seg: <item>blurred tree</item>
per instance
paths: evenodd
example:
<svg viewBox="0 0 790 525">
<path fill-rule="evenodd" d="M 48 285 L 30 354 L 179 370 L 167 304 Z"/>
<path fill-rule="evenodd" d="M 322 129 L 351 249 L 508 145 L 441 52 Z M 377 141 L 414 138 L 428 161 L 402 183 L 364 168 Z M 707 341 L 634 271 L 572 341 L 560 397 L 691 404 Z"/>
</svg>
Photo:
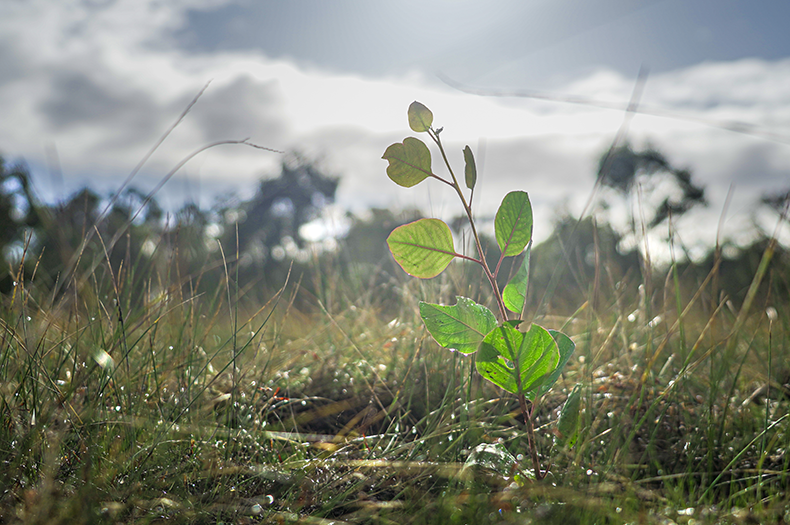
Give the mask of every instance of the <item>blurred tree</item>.
<svg viewBox="0 0 790 525">
<path fill-rule="evenodd" d="M 208 277 L 205 273 L 234 262 L 238 252 L 243 267 L 237 277 L 245 284 L 264 278 L 278 288 L 282 285 L 292 257 L 306 253 L 300 227 L 319 216 L 323 208 L 334 200 L 338 179 L 327 175 L 300 157 L 295 155 L 283 164 L 279 177 L 262 181 L 255 196 L 250 200 L 207 211 L 189 203 L 166 221 L 162 210 L 156 200 L 132 187 L 111 198 L 111 207 L 107 209 L 106 200 L 88 187 L 80 190 L 61 203 L 49 206 L 40 204 L 34 195 L 28 171 L 20 164 L 10 169 L 0 157 L 0 262 L 6 270 L 0 278 L 0 291 L 9 291 L 18 272 L 18 266 L 24 249 L 26 264 L 35 264 L 38 284 L 58 287 L 58 296 L 73 283 L 80 287 L 85 278 L 97 271 L 106 271 L 108 262 L 118 286 L 130 286 L 141 291 L 158 278 L 151 272 L 157 269 L 172 272 L 182 286 L 195 284 L 195 277 L 204 289 L 215 289 L 225 273 Z M 144 300 L 143 293 L 135 295 Z M 224 260 L 219 246 L 224 249 Z"/>
<path fill-rule="evenodd" d="M 6 293 L 12 289 L 13 283 L 25 246 L 34 241 L 34 229 L 48 223 L 44 207 L 40 204 L 33 191 L 28 169 L 21 163 L 9 167 L 0 155 L 0 263 L 3 269 L 0 278 L 0 292 Z"/>
<path fill-rule="evenodd" d="M 773 193 L 767 193 L 762 196 L 760 202 L 771 210 L 777 213 L 785 220 L 790 220 L 788 213 L 790 205 L 790 189 L 784 191 L 780 191 Z"/>
<path fill-rule="evenodd" d="M 401 225 L 418 219 L 422 215 L 416 210 L 407 210 L 397 214 L 388 209 L 374 208 L 369 210 L 370 216 L 364 219 L 350 215 L 351 225 L 343 240 L 344 250 L 350 263 L 354 262 L 378 266 L 391 259 L 390 253 L 387 247 L 386 240 L 392 230 Z"/>
<path fill-rule="evenodd" d="M 156 252 L 152 258 L 152 262 L 162 268 L 170 275 L 169 283 L 176 282 L 187 297 L 200 292 L 216 293 L 224 277 L 222 257 L 215 236 L 210 234 L 210 225 L 217 224 L 212 219 L 212 213 L 202 210 L 196 203 L 187 203 L 178 210 L 161 232 L 156 241 Z"/>
<path fill-rule="evenodd" d="M 637 192 L 641 191 L 655 199 L 654 193 L 667 182 L 675 183 L 673 188 L 662 188 L 663 202 L 657 203 L 647 223 L 647 227 L 652 229 L 672 216 L 679 216 L 690 210 L 694 205 L 706 205 L 704 189 L 692 183 L 690 170 L 673 167 L 661 152 L 649 147 L 641 151 L 634 150 L 630 145 L 626 144 L 601 157 L 598 171 L 601 184 L 615 190 L 629 201 L 629 219 L 632 232 L 636 232 L 636 225 L 634 209 Z"/>
<path fill-rule="evenodd" d="M 326 268 L 334 269 L 334 272 L 324 272 L 324 277 L 336 287 L 339 281 L 359 298 L 367 297 L 371 304 L 375 304 L 376 310 L 385 315 L 397 316 L 398 302 L 395 298 L 397 285 L 408 276 L 397 266 L 387 247 L 386 240 L 392 230 L 401 225 L 416 220 L 422 216 L 418 211 L 412 209 L 396 212 L 387 209 L 373 208 L 364 219 L 349 213 L 350 226 L 346 234 L 340 241 L 340 249 L 333 253 L 327 253 L 322 258 Z"/>
<path fill-rule="evenodd" d="M 71 276 L 85 276 L 107 262 L 107 255 L 118 285 L 141 286 L 147 271 L 152 250 L 143 248 L 148 242 L 153 248 L 158 242 L 164 226 L 161 220 L 162 212 L 155 200 L 149 199 L 137 189 L 129 188 L 116 198 L 107 213 L 102 217 L 105 207 L 100 196 L 88 187 L 73 193 L 66 201 L 46 208 L 51 220 L 37 229 L 34 251 L 42 256 L 39 261 L 38 280 L 48 280 L 50 285 L 57 281 L 65 284 Z"/>
<path fill-rule="evenodd" d="M 319 217 L 324 207 L 334 201 L 339 179 L 327 175 L 310 162 L 298 155 L 294 155 L 283 163 L 279 177 L 261 181 L 257 192 L 251 200 L 240 204 L 238 210 L 227 210 L 222 214 L 224 235 L 222 239 L 225 250 L 234 252 L 237 246 L 242 264 L 251 271 L 272 270 L 277 266 L 288 266 L 282 263 L 287 258 L 292 258 L 295 251 L 304 247 L 304 240 L 300 233 L 301 226 Z M 236 233 L 238 227 L 238 246 Z"/>
<path fill-rule="evenodd" d="M 158 245 L 165 226 L 162 221 L 163 212 L 157 201 L 134 187 L 129 187 L 116 197 L 109 212 L 99 226 L 99 231 L 109 252 L 110 263 L 120 283 L 140 288 L 149 277 L 149 271 L 152 263 L 151 258 L 153 248 Z"/>
<path fill-rule="evenodd" d="M 54 280 L 75 257 L 78 249 L 90 230 L 97 222 L 101 211 L 99 207 L 101 200 L 100 196 L 88 188 L 83 188 L 73 194 L 63 203 L 54 206 L 50 209 L 56 227 L 44 229 L 40 234 L 39 247 L 48 254 L 44 259 L 43 274 L 48 276 Z M 89 260 L 93 257 L 85 256 L 85 260 Z M 88 254 L 95 253 L 91 249 Z"/>
<path fill-rule="evenodd" d="M 580 221 L 568 215 L 557 218 L 550 237 L 533 248 L 530 269 L 530 290 L 536 305 L 548 291 L 546 299 L 551 306 L 550 310 L 572 312 L 591 296 L 597 304 L 603 297 L 605 301 L 613 296 L 614 288 L 623 286 L 622 282 L 628 274 L 639 272 L 639 254 L 634 250 L 623 250 L 621 245 L 622 235 L 607 224 L 598 224 L 590 216 Z M 551 286 L 558 267 L 558 260 L 567 262 L 562 286 Z"/>
<path fill-rule="evenodd" d="M 747 246 L 729 245 L 719 252 L 712 250 L 699 262 L 687 261 L 677 266 L 685 290 L 697 290 L 718 262 L 718 288 L 706 297 L 708 301 L 714 304 L 725 297 L 736 305 L 740 305 L 744 298 L 757 271 L 766 249 L 771 241 L 768 236 L 760 235 Z M 787 309 L 790 298 L 790 250 L 779 244 L 775 249 L 768 271 L 768 277 L 761 283 L 755 304 L 768 304 Z"/>
</svg>

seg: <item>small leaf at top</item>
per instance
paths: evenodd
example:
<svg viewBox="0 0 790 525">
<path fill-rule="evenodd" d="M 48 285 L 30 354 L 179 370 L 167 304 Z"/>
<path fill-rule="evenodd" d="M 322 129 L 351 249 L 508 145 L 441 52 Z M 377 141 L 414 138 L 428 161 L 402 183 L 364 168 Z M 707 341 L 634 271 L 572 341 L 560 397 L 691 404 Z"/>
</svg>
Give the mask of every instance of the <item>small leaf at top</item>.
<svg viewBox="0 0 790 525">
<path fill-rule="evenodd" d="M 516 274 L 508 283 L 503 290 L 503 300 L 506 308 L 512 312 L 521 315 L 525 306 L 529 272 L 530 256 L 531 248 L 528 246 L 521 265 Z"/>
<path fill-rule="evenodd" d="M 414 222 L 403 225 L 393 230 L 387 239 L 388 246 L 397 263 L 410 275 L 421 278 L 430 278 L 434 277 L 443 271 L 457 254 L 454 250 L 454 243 L 450 229 L 444 222 L 438 219 L 421 219 Z"/>
<path fill-rule="evenodd" d="M 538 388 L 555 369 L 559 360 L 559 353 L 556 342 L 545 329 L 534 323 L 526 333 L 521 332 L 516 328 L 521 321 L 508 321 L 492 330 L 484 339 L 477 354 L 476 366 L 479 373 L 488 380 L 511 393 L 528 395 Z"/>
<path fill-rule="evenodd" d="M 468 189 L 473 189 L 476 183 L 477 178 L 477 174 L 475 161 L 473 153 L 470 147 L 467 145 L 463 151 L 465 162 L 465 179 L 466 185 Z"/>
<path fill-rule="evenodd" d="M 405 187 L 411 187 L 421 182 L 426 178 L 432 175 L 431 164 L 431 155 L 427 146 L 419 139 L 412 137 L 408 137 L 401 143 L 394 143 L 387 148 L 382 158 L 388 161 L 387 174 L 396 184 Z"/>
<path fill-rule="evenodd" d="M 446 348 L 456 350 L 465 354 L 470 354 L 476 352 L 480 343 L 490 331 L 496 327 L 497 323 L 495 316 L 489 309 L 465 297 L 457 296 L 455 306 L 447 306 L 420 302 L 420 314 L 426 327 L 437 343 Z"/>
<path fill-rule="evenodd" d="M 408 117 L 410 128 L 416 132 L 425 132 L 431 127 L 433 120 L 433 114 L 428 108 L 419 102 L 415 101 L 409 106 L 408 113 Z"/>
<path fill-rule="evenodd" d="M 506 257 L 520 254 L 531 240 L 533 221 L 531 205 L 527 193 L 522 191 L 514 191 L 507 194 L 503 200 L 496 214 L 495 221 L 495 235 L 498 245 Z"/>
</svg>

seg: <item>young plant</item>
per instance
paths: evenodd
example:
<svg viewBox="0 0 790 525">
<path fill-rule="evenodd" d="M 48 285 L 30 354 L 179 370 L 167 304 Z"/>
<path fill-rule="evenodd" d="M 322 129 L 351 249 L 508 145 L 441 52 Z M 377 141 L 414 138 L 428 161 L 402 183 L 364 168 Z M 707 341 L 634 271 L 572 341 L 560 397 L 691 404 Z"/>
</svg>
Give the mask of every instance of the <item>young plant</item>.
<svg viewBox="0 0 790 525">
<path fill-rule="evenodd" d="M 530 201 L 526 191 L 513 191 L 505 196 L 495 216 L 495 237 L 500 250 L 498 262 L 492 272 L 486 260 L 471 208 L 477 176 L 474 154 L 468 145 L 463 150 L 465 162 L 464 181 L 469 193 L 468 201 L 448 160 L 440 138 L 441 128 L 433 129 L 433 113 L 424 104 L 414 101 L 408 109 L 409 125 L 414 132 L 426 133 L 438 148 L 451 178 L 440 177 L 432 171 L 431 153 L 424 142 L 414 137 L 409 137 L 388 147 L 382 158 L 388 161 L 387 174 L 397 185 L 410 188 L 431 177 L 453 188 L 459 197 L 469 222 L 478 257 L 469 256 L 456 252 L 450 228 L 441 219 L 425 218 L 401 226 L 392 231 L 387 240 L 390 251 L 399 265 L 410 275 L 425 279 L 436 277 L 457 257 L 480 265 L 491 287 L 498 310 L 497 314 L 468 298 L 459 296 L 453 306 L 420 302 L 420 314 L 429 332 L 440 346 L 466 354 L 477 353 L 476 368 L 483 377 L 503 389 L 517 396 L 526 425 L 529 447 L 536 479 L 542 479 L 546 474 L 540 467 L 534 436 L 532 414 L 541 397 L 556 381 L 576 346 L 569 337 L 557 331 L 545 329 L 533 323 L 523 332 L 518 326 L 525 320 L 526 302 L 533 221 Z M 525 253 L 522 264 L 501 292 L 496 280 L 504 259 Z"/>
</svg>

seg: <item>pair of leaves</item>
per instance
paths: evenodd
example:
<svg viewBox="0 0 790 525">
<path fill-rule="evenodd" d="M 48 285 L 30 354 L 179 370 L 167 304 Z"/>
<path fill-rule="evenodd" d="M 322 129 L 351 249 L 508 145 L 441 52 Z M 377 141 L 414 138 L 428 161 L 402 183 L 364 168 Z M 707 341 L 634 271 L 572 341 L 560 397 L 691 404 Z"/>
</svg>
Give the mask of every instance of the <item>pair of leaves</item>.
<svg viewBox="0 0 790 525">
<path fill-rule="evenodd" d="M 533 400 L 540 386 L 549 387 L 553 372 L 557 371 L 561 358 L 558 345 L 550 332 L 536 324 L 532 324 L 527 332 L 522 332 L 517 329 L 520 320 L 506 322 L 491 331 L 485 338 L 480 346 L 477 356 L 476 365 L 478 372 L 485 378 L 510 393 L 526 395 Z"/>
<path fill-rule="evenodd" d="M 403 187 L 413 187 L 429 177 L 433 176 L 431 154 L 425 143 L 418 139 L 409 136 L 400 143 L 394 143 L 387 148 L 382 158 L 389 162 L 387 173 L 391 180 Z M 409 126 L 416 132 L 426 132 L 430 130 L 433 120 L 433 114 L 429 109 L 415 100 L 410 106 L 408 112 Z M 474 157 L 471 148 L 467 145 L 463 151 L 465 162 L 465 181 L 467 188 L 472 189 L 476 185 L 477 173 Z"/>
<path fill-rule="evenodd" d="M 526 333 L 517 330 L 520 321 L 510 321 L 498 326 L 492 312 L 487 308 L 465 297 L 457 297 L 456 305 L 449 306 L 420 302 L 420 314 L 429 332 L 441 346 L 467 354 L 478 352 L 476 366 L 479 373 L 488 380 L 511 393 L 523 393 L 533 400 L 536 395 L 545 393 L 559 377 L 561 370 L 575 349 L 574 343 L 562 333 L 544 329 L 534 323 Z"/>
<path fill-rule="evenodd" d="M 425 143 L 418 139 L 409 136 L 401 143 L 396 143 L 389 146 L 382 157 L 389 162 L 387 173 L 391 180 L 403 187 L 413 187 L 432 175 L 431 162 L 431 154 Z M 426 107 L 420 103 L 415 101 L 409 106 L 408 117 L 410 128 L 417 132 L 425 132 L 431 129 L 433 118 L 432 112 Z"/>
<path fill-rule="evenodd" d="M 438 219 L 421 219 L 414 222 L 403 225 L 393 230 L 387 239 L 388 246 L 398 264 L 410 275 L 421 278 L 432 278 L 442 272 L 457 255 L 449 225 Z M 495 233 L 500 248 L 505 255 L 519 255 L 531 241 L 532 227 L 532 213 L 528 193 L 521 191 L 515 191 L 508 194 L 502 202 L 498 210 L 495 221 Z M 526 295 L 529 259 L 526 257 L 522 267 L 505 289 L 507 308 L 516 313 L 520 314 L 523 308 Z"/>
</svg>

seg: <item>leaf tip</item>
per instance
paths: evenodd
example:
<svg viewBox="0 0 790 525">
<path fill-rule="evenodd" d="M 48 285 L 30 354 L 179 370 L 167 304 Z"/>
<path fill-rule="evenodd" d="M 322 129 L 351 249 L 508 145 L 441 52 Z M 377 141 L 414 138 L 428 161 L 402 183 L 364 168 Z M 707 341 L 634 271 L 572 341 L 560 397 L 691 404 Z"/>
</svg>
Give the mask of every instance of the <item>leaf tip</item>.
<svg viewBox="0 0 790 525">
<path fill-rule="evenodd" d="M 433 113 L 424 105 L 416 100 L 409 105 L 408 114 L 408 118 L 411 129 L 416 132 L 424 132 L 429 130 L 433 121 Z"/>
</svg>

